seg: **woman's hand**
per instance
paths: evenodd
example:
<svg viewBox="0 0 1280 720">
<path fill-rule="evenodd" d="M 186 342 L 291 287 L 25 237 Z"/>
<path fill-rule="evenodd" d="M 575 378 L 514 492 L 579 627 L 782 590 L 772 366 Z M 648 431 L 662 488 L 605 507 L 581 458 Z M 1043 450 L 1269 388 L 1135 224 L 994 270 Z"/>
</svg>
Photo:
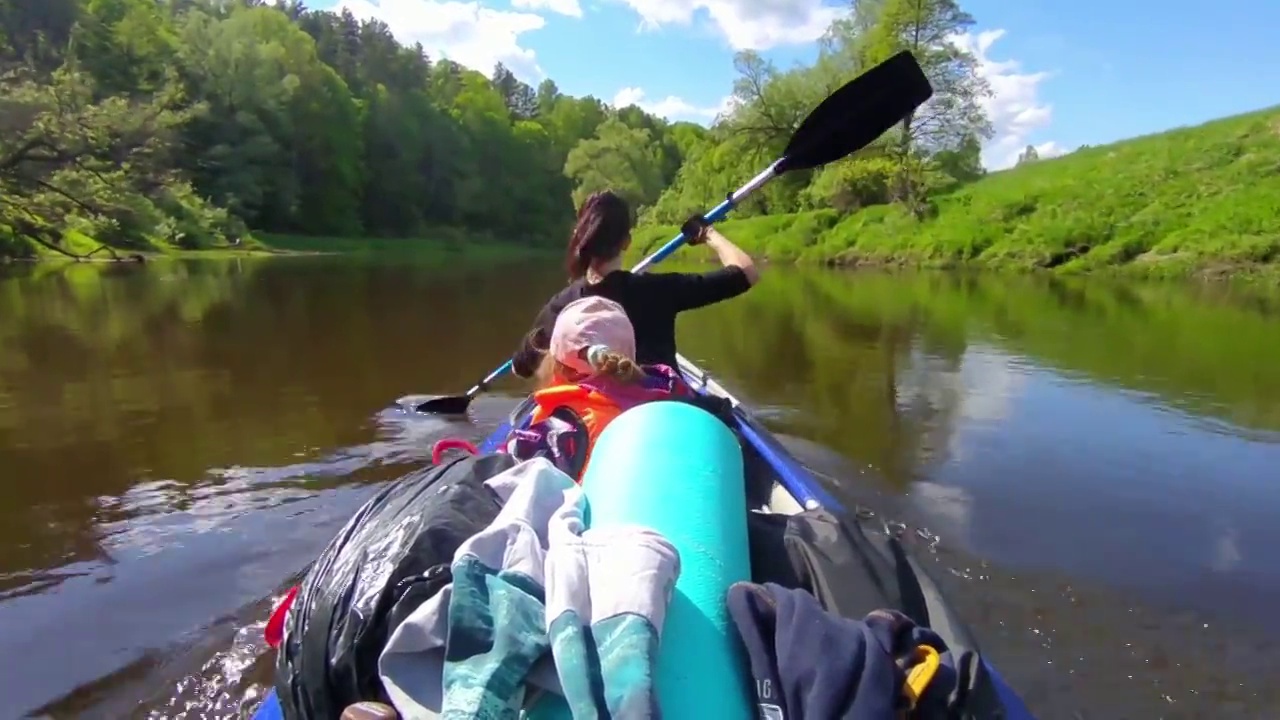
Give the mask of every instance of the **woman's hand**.
<svg viewBox="0 0 1280 720">
<path fill-rule="evenodd" d="M 754 285 L 759 280 L 759 272 L 750 256 L 737 247 L 714 228 L 700 215 L 693 215 L 682 224 L 681 231 L 688 245 L 694 246 L 708 244 L 716 254 L 722 265 L 740 268 L 746 276 L 750 284 Z"/>
<path fill-rule="evenodd" d="M 688 245 L 693 246 L 699 245 L 705 242 L 710 224 L 699 214 L 695 214 L 683 223 L 681 227 L 681 231 Z"/>
</svg>

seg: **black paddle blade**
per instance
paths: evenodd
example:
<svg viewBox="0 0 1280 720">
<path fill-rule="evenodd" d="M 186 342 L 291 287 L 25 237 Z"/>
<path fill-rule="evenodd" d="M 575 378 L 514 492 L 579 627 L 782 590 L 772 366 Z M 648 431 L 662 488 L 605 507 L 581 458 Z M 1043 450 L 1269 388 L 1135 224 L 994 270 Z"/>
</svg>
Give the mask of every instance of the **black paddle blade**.
<svg viewBox="0 0 1280 720">
<path fill-rule="evenodd" d="M 901 121 L 932 96 L 933 88 L 912 54 L 904 50 L 853 79 L 824 100 L 801 124 L 790 140 L 778 168 L 779 172 L 812 168 L 835 161 L 869 145 L 895 124 Z"/>
<path fill-rule="evenodd" d="M 428 400 L 417 405 L 415 411 L 423 413 L 449 415 L 465 415 L 473 396 L 466 395 L 458 396 L 445 396 Z"/>
</svg>

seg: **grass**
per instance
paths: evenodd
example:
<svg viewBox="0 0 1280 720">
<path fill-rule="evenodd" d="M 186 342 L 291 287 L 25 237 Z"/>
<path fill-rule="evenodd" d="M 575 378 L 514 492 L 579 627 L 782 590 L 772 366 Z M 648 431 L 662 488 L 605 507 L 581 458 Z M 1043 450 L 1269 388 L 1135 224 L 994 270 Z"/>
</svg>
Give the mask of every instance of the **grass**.
<svg viewBox="0 0 1280 720">
<path fill-rule="evenodd" d="M 62 236 L 61 247 L 79 258 L 57 252 L 42 245 L 22 239 L 20 246 L 6 246 L 11 251 L 16 247 L 19 251 L 11 254 L 2 251 L 7 248 L 0 248 L 0 263 L 11 261 L 27 261 L 61 263 L 99 263 L 119 261 L 130 261 L 139 256 L 146 260 L 170 258 L 238 258 L 270 255 L 274 254 L 252 239 L 246 239 L 241 245 L 189 250 L 167 244 L 151 243 L 142 248 L 133 248 L 105 246 L 96 240 L 76 230 L 67 230 Z"/>
<path fill-rule="evenodd" d="M 1113 270 L 1150 276 L 1265 274 L 1280 277 L 1280 107 L 1078 151 L 1060 158 L 1040 161 L 992 174 L 952 192 L 933 197 L 930 216 L 921 222 L 897 206 L 875 206 L 844 216 L 829 210 L 731 220 L 720 224 L 724 233 L 754 255 L 771 261 L 847 265 L 903 265 L 940 268 L 965 266 L 1015 270 L 1047 269 L 1064 273 Z M 638 228 L 632 251 L 639 257 L 677 234 L 675 226 Z"/>
<path fill-rule="evenodd" d="M 544 256 L 553 250 L 544 247 L 499 242 L 491 237 L 478 236 L 454 229 L 442 229 L 426 238 L 325 237 L 262 233 L 243 238 L 240 245 L 194 250 L 188 250 L 165 244 L 153 243 L 144 250 L 114 248 L 123 259 L 138 255 L 148 259 L 178 258 L 207 259 L 333 254 L 388 257 L 439 262 L 473 261 L 496 262 Z M 83 256 L 100 247 L 99 242 L 75 230 L 69 230 L 64 234 L 62 246 L 70 252 Z M 29 257 L 18 257 L 27 260 L 58 262 L 74 262 L 72 258 L 31 242 Z M 114 259 L 110 253 L 102 250 L 89 259 L 95 262 L 105 262 Z"/>
<path fill-rule="evenodd" d="M 542 256 L 552 251 L 541 246 L 499 242 L 490 237 L 471 235 L 459 230 L 444 229 L 428 238 L 370 238 L 298 236 L 262 233 L 256 236 L 266 249 L 278 253 L 309 254 L 336 254 L 406 258 L 431 261 L 455 261 L 460 259 L 480 261 L 500 261 Z"/>
</svg>

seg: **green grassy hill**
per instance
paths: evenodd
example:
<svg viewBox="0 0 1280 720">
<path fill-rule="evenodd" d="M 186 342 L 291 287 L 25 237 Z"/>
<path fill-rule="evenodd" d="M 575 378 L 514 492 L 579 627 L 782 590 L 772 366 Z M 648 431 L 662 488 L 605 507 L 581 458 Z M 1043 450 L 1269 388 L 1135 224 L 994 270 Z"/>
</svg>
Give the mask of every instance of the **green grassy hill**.
<svg viewBox="0 0 1280 720">
<path fill-rule="evenodd" d="M 1038 161 L 996 173 L 947 194 L 932 197 L 937 213 L 920 222 L 898 206 L 875 206 L 844 216 L 828 210 L 726 221 L 721 230 L 750 252 L 773 261 L 842 264 L 901 264 L 940 267 L 963 265 L 1011 269 L 1053 269 L 1066 272 L 1121 268 L 1147 275 L 1225 274 L 1280 269 L 1280 111 L 1279 107 L 1107 145 L 1082 149 L 1064 157 Z M 638 255 L 675 236 L 677 228 L 649 226 L 637 230 L 634 254 Z M 738 179 L 726 179 L 726 189 Z"/>
</svg>

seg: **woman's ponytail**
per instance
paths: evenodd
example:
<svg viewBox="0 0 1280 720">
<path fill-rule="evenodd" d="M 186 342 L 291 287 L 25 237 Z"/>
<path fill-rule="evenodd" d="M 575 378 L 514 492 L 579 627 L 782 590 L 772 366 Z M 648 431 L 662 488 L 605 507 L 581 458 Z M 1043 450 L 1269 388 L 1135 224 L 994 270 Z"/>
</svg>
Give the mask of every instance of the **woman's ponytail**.
<svg viewBox="0 0 1280 720">
<path fill-rule="evenodd" d="M 566 261 L 566 270 L 571 280 L 581 279 L 586 273 L 594 258 L 594 247 L 600 224 L 599 219 L 593 212 L 592 197 L 584 205 L 578 221 L 573 230 L 570 241 Z"/>
<path fill-rule="evenodd" d="M 607 190 L 594 193 L 585 199 L 579 210 L 566 253 L 565 268 L 571 280 L 577 280 L 583 277 L 594 263 L 612 260 L 621 253 L 630 234 L 631 218 L 630 208 L 624 199 L 611 191 Z"/>
</svg>

